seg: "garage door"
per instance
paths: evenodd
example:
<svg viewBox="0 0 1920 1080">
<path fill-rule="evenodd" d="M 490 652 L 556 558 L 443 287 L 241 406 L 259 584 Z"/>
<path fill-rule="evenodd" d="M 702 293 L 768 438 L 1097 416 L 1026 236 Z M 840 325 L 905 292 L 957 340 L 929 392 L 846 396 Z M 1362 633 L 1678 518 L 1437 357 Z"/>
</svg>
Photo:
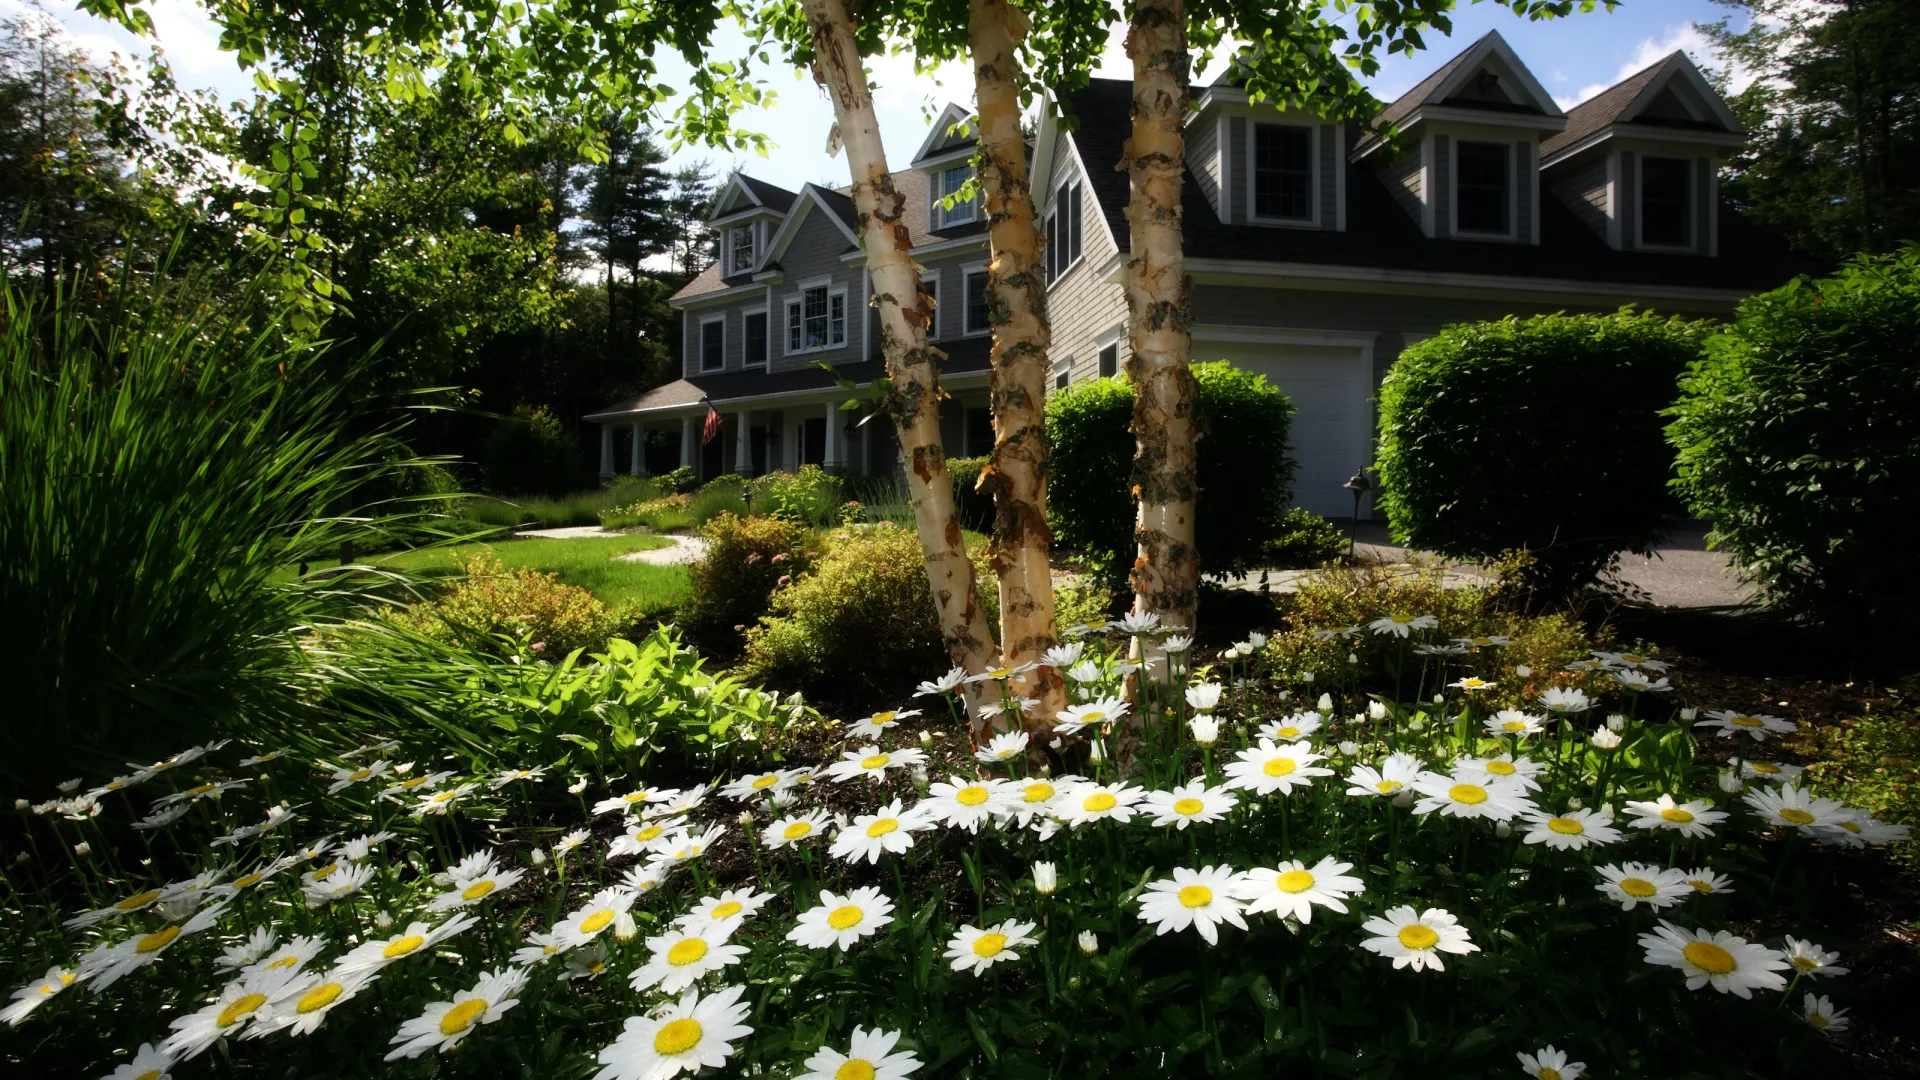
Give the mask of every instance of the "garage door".
<svg viewBox="0 0 1920 1080">
<path fill-rule="evenodd" d="M 1297 411 L 1292 419 L 1291 440 L 1298 467 L 1294 481 L 1295 502 L 1303 508 L 1332 517 L 1344 518 L 1353 512 L 1351 495 L 1343 486 L 1356 470 L 1370 464 L 1367 394 L 1370 375 L 1361 350 L 1355 347 L 1207 341 L 1194 341 L 1194 361 L 1225 359 L 1241 369 L 1261 374 L 1287 394 Z"/>
</svg>

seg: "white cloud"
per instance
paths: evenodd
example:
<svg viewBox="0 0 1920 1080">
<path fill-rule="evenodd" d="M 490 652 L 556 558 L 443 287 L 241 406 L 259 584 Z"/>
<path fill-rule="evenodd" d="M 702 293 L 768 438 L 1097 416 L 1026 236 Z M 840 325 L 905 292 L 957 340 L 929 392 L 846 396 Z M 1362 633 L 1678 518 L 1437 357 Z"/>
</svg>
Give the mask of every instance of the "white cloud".
<svg viewBox="0 0 1920 1080">
<path fill-rule="evenodd" d="M 1663 37 L 1648 37 L 1639 42 L 1632 57 L 1621 64 L 1612 81 L 1590 83 L 1571 95 L 1556 95 L 1555 100 L 1564 109 L 1588 100 L 1621 81 L 1660 61 L 1676 50 L 1685 52 L 1703 71 L 1716 72 L 1725 66 L 1725 60 L 1717 54 L 1708 38 L 1691 24 L 1668 27 Z M 1744 89 L 1753 79 L 1736 69 L 1732 84 L 1735 92 Z"/>
</svg>

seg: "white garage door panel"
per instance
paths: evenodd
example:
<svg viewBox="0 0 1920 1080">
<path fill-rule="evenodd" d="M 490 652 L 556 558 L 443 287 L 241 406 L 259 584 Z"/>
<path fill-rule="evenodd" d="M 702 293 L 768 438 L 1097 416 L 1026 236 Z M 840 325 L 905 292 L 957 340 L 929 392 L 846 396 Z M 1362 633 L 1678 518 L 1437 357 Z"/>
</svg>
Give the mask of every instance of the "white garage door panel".
<svg viewBox="0 0 1920 1080">
<path fill-rule="evenodd" d="M 1295 407 L 1290 438 L 1298 467 L 1294 481 L 1295 502 L 1309 511 L 1340 518 L 1352 513 L 1352 499 L 1343 486 L 1354 471 L 1368 464 L 1366 391 L 1370 373 L 1362 349 L 1350 347 L 1213 342 L 1201 340 L 1194 343 L 1194 360 L 1224 359 L 1245 370 L 1261 374 L 1287 394 Z"/>
</svg>

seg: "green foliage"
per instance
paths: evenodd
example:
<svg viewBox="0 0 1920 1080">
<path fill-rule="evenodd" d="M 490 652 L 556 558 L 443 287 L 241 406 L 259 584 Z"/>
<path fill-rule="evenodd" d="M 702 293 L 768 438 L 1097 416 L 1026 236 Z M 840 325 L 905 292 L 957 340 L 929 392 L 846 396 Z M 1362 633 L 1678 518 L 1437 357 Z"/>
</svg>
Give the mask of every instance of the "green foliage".
<svg viewBox="0 0 1920 1080">
<path fill-rule="evenodd" d="M 377 551 L 401 518 L 354 514 L 370 485 L 393 486 L 415 462 L 394 457 L 390 434 L 356 412 L 347 390 L 326 375 L 315 348 L 284 345 L 274 333 L 281 311 L 254 293 L 217 305 L 201 305 L 198 283 L 190 277 L 121 294 L 119 311 L 100 316 L 73 304 L 65 291 L 32 299 L 6 285 L 0 331 L 0 610 L 0 671 L 10 698 L 0 730 L 0 775 L 36 782 L 98 753 L 119 761 L 159 754 L 250 712 L 269 716 L 290 707 L 289 671 L 300 665 L 293 631 L 349 606 L 372 581 L 293 580 L 284 568 L 332 556 L 345 544 Z"/>
<path fill-rule="evenodd" d="M 694 469 L 690 466 L 683 465 L 654 477 L 661 492 L 667 494 L 681 494 L 695 491 L 700 486 Z"/>
<path fill-rule="evenodd" d="M 966 458 L 949 458 L 947 463 L 952 482 L 957 515 L 963 528 L 984 533 L 992 530 L 995 513 L 992 497 L 977 490 L 978 479 L 990 460 L 985 456 Z"/>
<path fill-rule="evenodd" d="M 1611 315 L 1556 315 L 1456 325 L 1404 351 L 1387 376 L 1380 395 L 1379 504 L 1388 514 L 1395 540 L 1456 558 L 1484 559 L 1522 548 L 1534 557 L 1530 585 L 1550 595 L 1567 596 L 1589 584 L 1625 550 L 1644 553 L 1663 536 L 1677 508 L 1665 489 L 1673 458 L 1661 434 L 1660 411 L 1674 400 L 1677 376 L 1699 355 L 1707 326 L 1624 309 Z"/>
<path fill-rule="evenodd" d="M 546 407 L 522 405 L 501 420 L 485 446 L 482 464 L 487 487 L 497 493 L 555 496 L 578 488 L 585 463 L 577 443 Z"/>
<path fill-rule="evenodd" d="M 747 632 L 742 675 L 750 680 L 798 690 L 810 700 L 841 703 L 885 702 L 889 695 L 903 695 L 930 671 L 944 670 L 948 662 L 927 582 L 925 556 L 915 532 L 888 523 L 839 529 L 824 537 L 825 550 L 807 573 L 797 574 L 774 591 L 769 614 Z M 998 620 L 997 604 L 990 588 L 979 597 L 990 624 Z M 991 582 L 982 551 L 973 552 L 979 582 Z"/>
<path fill-rule="evenodd" d="M 1063 629 L 1074 626 L 1104 624 L 1113 614 L 1115 599 L 1113 591 L 1096 578 L 1067 574 L 1055 580 L 1054 591 L 1056 625 Z"/>
<path fill-rule="evenodd" d="M 610 606 L 626 608 L 639 617 L 654 617 L 672 611 L 688 591 L 685 567 L 653 564 L 624 557 L 669 546 L 671 541 L 651 535 L 629 534 L 617 536 L 576 538 L 557 540 L 536 538 L 483 543 L 450 543 L 377 555 L 363 560 L 375 570 L 407 578 L 407 587 L 383 590 L 391 597 L 403 596 L 418 585 L 444 585 L 460 579 L 462 561 L 484 553 L 508 571 L 533 570 L 554 573 L 561 582 L 583 588 Z M 312 564 L 316 572 L 333 567 L 331 560 Z"/>
<path fill-rule="evenodd" d="M 645 528 L 661 534 L 686 528 L 694 523 L 688 508 L 688 499 L 683 496 L 670 496 L 644 500 L 634 504 L 600 512 L 600 525 L 609 529 Z"/>
<path fill-rule="evenodd" d="M 745 517 L 749 512 L 745 481 L 737 477 L 716 477 L 694 492 L 688 505 L 692 522 L 702 526 L 724 512 Z"/>
<path fill-rule="evenodd" d="M 841 479 L 815 465 L 804 465 L 792 473 L 774 472 L 755 479 L 747 485 L 747 500 L 753 514 L 772 516 L 818 528 L 826 528 L 845 523 L 850 511 L 844 489 Z"/>
<path fill-rule="evenodd" d="M 1194 364 L 1195 412 L 1202 436 L 1197 446 L 1199 495 L 1195 537 L 1206 573 L 1232 573 L 1259 565 L 1286 522 L 1295 465 L 1287 450 L 1292 409 L 1285 395 L 1262 377 L 1219 362 Z M 1132 417 L 1132 389 L 1123 376 L 1074 384 L 1049 396 L 1046 409 L 1049 441 L 1049 519 L 1060 547 L 1080 552 L 1116 582 L 1124 579 L 1136 553 L 1133 538 L 1134 505 L 1129 486 L 1136 443 L 1129 427 Z"/>
<path fill-rule="evenodd" d="M 586 589 L 562 583 L 556 573 L 528 568 L 508 569 L 490 551 L 483 550 L 458 561 L 461 577 L 437 598 L 396 613 L 393 617 L 420 633 L 473 649 L 483 648 L 502 636 L 524 636 L 538 651 L 551 649 L 557 656 L 578 649 L 599 649 L 633 623 L 633 612 L 605 604 Z"/>
<path fill-rule="evenodd" d="M 1318 568 L 1344 556 L 1348 546 L 1348 538 L 1336 524 L 1301 508 L 1295 507 L 1288 510 L 1280 525 L 1280 530 L 1267 548 L 1265 562 L 1279 568 Z"/>
<path fill-rule="evenodd" d="M 1920 687 L 1912 686 L 1892 693 L 1880 709 L 1834 726 L 1804 727 L 1794 746 L 1812 760 L 1806 775 L 1808 788 L 1862 810 L 1880 820 L 1920 830 L 1920 710 L 1913 692 Z M 1894 854 L 1909 865 L 1920 862 L 1920 852 L 1908 844 Z"/>
<path fill-rule="evenodd" d="M 1736 320 L 1685 377 L 1668 434 L 1679 453 L 1679 475 L 1673 485 L 1696 515 L 1714 522 L 1709 544 L 1728 552 L 1775 605 L 1798 616 L 1839 624 L 1861 620 L 1909 634 L 1920 628 L 1920 579 L 1910 572 L 1916 534 L 1920 534 L 1920 244 L 1893 255 L 1858 258 L 1827 280 L 1800 281 L 1743 302 Z"/>
<path fill-rule="evenodd" d="M 739 648 L 745 628 L 755 623 L 768 609 L 771 596 L 782 581 L 811 567 L 814 557 L 812 533 L 806 526 L 774 517 L 743 517 L 723 512 L 705 524 L 699 532 L 709 543 L 705 556 L 691 566 L 692 594 L 682 613 L 682 623 L 710 650 L 731 653 Z"/>
<path fill-rule="evenodd" d="M 460 501 L 458 513 L 476 524 L 501 528 L 560 528 L 601 524 L 603 514 L 652 497 L 652 489 L 643 478 L 637 481 L 628 477 L 618 477 L 609 487 L 573 492 L 556 498 L 520 497 L 515 498 L 471 497 Z"/>
</svg>

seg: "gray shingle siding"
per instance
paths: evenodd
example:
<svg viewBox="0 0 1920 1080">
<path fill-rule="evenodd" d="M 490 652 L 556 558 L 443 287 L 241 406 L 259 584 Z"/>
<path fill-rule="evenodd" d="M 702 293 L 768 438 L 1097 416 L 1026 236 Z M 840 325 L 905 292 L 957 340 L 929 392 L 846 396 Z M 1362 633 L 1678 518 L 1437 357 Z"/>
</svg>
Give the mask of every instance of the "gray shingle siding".
<svg viewBox="0 0 1920 1080">
<path fill-rule="evenodd" d="M 1316 181 L 1319 206 L 1319 224 L 1321 228 L 1332 229 L 1338 228 L 1338 194 L 1339 170 L 1344 168 L 1345 158 L 1341 148 L 1340 129 L 1334 125 L 1324 124 L 1319 126 L 1317 141 L 1319 149 L 1318 174 Z"/>
<path fill-rule="evenodd" d="M 1247 219 L 1247 209 L 1250 197 L 1247 188 L 1247 170 L 1245 162 L 1245 149 L 1248 144 L 1247 118 L 1236 116 L 1229 119 L 1229 137 L 1232 151 L 1229 156 L 1230 168 L 1227 189 L 1229 194 L 1230 224 L 1244 224 Z"/>
<path fill-rule="evenodd" d="M 1603 151 L 1591 154 L 1576 162 L 1558 166 L 1542 178 L 1543 197 L 1557 197 L 1574 211 L 1575 215 L 1597 235 L 1605 239 L 1608 228 L 1608 177 L 1607 154 Z"/>
<path fill-rule="evenodd" d="M 1451 164 L 1451 136 L 1436 133 L 1431 138 L 1433 160 L 1429 174 L 1433 189 L 1425 193 L 1425 199 L 1431 204 L 1434 224 L 1433 235 L 1437 238 L 1448 238 L 1451 234 L 1452 203 Z"/>
</svg>

